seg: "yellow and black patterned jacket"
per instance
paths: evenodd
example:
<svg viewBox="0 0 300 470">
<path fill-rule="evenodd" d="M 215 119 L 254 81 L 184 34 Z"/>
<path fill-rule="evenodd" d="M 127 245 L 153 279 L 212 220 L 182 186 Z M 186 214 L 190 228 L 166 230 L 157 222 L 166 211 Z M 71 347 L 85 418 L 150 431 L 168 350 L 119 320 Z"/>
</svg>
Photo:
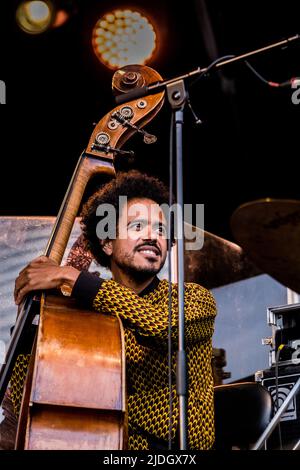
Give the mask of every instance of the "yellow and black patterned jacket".
<svg viewBox="0 0 300 470">
<path fill-rule="evenodd" d="M 167 343 L 168 325 L 168 282 L 156 279 L 142 292 L 138 295 L 131 290 L 112 280 L 102 281 L 87 273 L 81 273 L 73 290 L 73 295 L 85 301 L 89 298 L 94 309 L 103 313 L 118 315 L 122 320 L 125 330 L 129 433 L 129 449 L 148 449 L 155 440 L 168 440 L 169 407 Z M 211 343 L 216 312 L 215 302 L 211 293 L 199 285 L 188 282 L 185 287 L 185 332 L 188 363 L 188 383 L 189 387 L 188 408 L 188 427 L 189 447 L 195 449 L 209 449 L 214 441 L 213 382 L 211 366 L 212 347 Z M 177 309 L 177 286 L 173 284 L 172 293 L 173 311 L 172 332 L 174 349 L 173 370 L 175 378 L 175 354 L 178 318 Z M 173 438 L 175 438 L 178 421 L 178 404 L 174 385 L 173 395 L 174 399 L 174 409 Z"/>
<path fill-rule="evenodd" d="M 128 408 L 128 421 L 129 449 L 149 449 L 168 441 L 169 419 L 168 360 L 167 355 L 168 315 L 168 282 L 156 279 L 139 295 L 113 280 L 104 281 L 87 272 L 81 272 L 71 294 L 80 302 L 102 313 L 117 315 L 121 318 L 125 331 Z M 190 449 L 210 449 L 214 441 L 213 379 L 211 366 L 212 352 L 212 339 L 216 310 L 214 298 L 211 293 L 199 285 L 188 282 L 185 286 L 185 331 L 188 366 L 188 436 Z M 173 284 L 172 291 L 173 316 L 172 325 L 173 348 L 172 367 L 173 378 L 175 378 L 175 357 L 177 342 L 177 324 L 178 320 L 177 301 L 177 286 Z M 178 424 L 178 401 L 174 384 L 173 387 L 173 417 L 172 436 L 175 441 Z"/>
</svg>

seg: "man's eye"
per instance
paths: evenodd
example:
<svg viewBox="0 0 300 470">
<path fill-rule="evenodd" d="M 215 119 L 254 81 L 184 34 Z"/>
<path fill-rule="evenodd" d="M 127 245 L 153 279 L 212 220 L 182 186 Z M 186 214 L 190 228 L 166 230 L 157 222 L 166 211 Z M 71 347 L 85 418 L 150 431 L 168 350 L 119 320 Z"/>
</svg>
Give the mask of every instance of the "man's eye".
<svg viewBox="0 0 300 470">
<path fill-rule="evenodd" d="M 139 222 L 134 222 L 129 225 L 129 229 L 132 229 L 138 231 L 142 230 L 143 227 L 141 223 Z"/>
<path fill-rule="evenodd" d="M 158 226 L 156 230 L 160 235 L 164 235 L 165 237 L 166 233 L 166 228 L 163 226 Z"/>
</svg>

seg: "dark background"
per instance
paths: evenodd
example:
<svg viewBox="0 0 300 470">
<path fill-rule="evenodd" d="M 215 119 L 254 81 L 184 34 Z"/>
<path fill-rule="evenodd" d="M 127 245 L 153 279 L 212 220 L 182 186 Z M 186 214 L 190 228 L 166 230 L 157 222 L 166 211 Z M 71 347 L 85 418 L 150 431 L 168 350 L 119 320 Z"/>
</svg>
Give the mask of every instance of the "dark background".
<svg viewBox="0 0 300 470">
<path fill-rule="evenodd" d="M 99 16 L 111 9 L 124 6 L 140 7 L 153 18 L 161 38 L 155 59 L 148 64 L 167 79 L 208 64 L 217 57 L 226 54 L 239 54 L 300 33 L 300 3 L 293 0 L 276 3 L 270 0 L 245 2 L 217 0 L 187 0 L 178 6 L 175 2 L 163 0 L 141 1 L 76 1 L 77 13 L 63 26 L 35 36 L 27 35 L 17 28 L 14 18 L 14 8 L 17 2 L 5 0 L 7 10 L 1 14 L 2 25 L 0 79 L 5 80 L 7 88 L 7 104 L 0 107 L 0 154 L 1 158 L 0 215 L 53 215 L 57 213 L 78 158 L 88 141 L 93 129 L 93 122 L 97 122 L 115 106 L 111 90 L 112 71 L 103 67 L 94 55 L 91 44 L 91 31 Z M 242 63 L 228 68 L 195 85 L 190 91 L 193 107 L 203 121 L 202 127 L 196 127 L 189 112 L 186 112 L 184 139 L 184 173 L 185 203 L 205 203 L 205 229 L 227 239 L 233 239 L 230 229 L 230 215 L 242 203 L 265 197 L 300 199 L 298 175 L 300 106 L 291 103 L 291 88 L 273 89 L 259 81 Z M 168 181 L 169 110 L 166 105 L 148 128 L 159 137 L 154 146 L 144 146 L 138 136 L 131 139 L 125 146 L 136 151 L 135 167 Z M 282 81 L 300 75 L 300 45 L 283 50 L 278 49 L 251 60 L 251 64 L 270 81 Z M 211 36 L 206 32 L 211 26 Z"/>
</svg>

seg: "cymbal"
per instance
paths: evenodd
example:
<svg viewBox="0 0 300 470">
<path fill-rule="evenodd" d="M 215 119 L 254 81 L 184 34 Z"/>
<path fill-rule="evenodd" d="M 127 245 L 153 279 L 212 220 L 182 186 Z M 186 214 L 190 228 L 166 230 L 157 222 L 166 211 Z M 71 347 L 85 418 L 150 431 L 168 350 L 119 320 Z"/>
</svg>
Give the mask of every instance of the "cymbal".
<svg viewBox="0 0 300 470">
<path fill-rule="evenodd" d="M 204 241 L 202 249 L 185 251 L 185 280 L 188 282 L 196 282 L 209 289 L 219 287 L 246 279 L 261 274 L 261 270 L 246 256 L 245 252 L 239 245 L 216 235 L 193 226 L 189 226 L 194 230 L 202 232 Z M 185 227 L 189 225 L 184 223 Z"/>
<path fill-rule="evenodd" d="M 296 200 L 268 199 L 268 198 L 247 203 L 242 205 L 236 209 L 231 218 L 231 226 L 232 232 L 236 240 L 241 246 L 256 265 L 264 272 L 270 275 L 282 284 L 288 287 L 294 291 L 300 294 L 300 201 Z"/>
</svg>

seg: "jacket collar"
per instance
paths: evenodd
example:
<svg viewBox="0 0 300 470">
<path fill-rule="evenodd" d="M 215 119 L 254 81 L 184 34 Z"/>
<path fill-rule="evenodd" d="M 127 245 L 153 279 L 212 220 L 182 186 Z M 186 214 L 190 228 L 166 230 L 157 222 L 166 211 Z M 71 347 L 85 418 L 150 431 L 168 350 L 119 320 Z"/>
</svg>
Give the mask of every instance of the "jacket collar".
<svg viewBox="0 0 300 470">
<path fill-rule="evenodd" d="M 156 275 L 154 278 L 148 286 L 139 293 L 139 297 L 140 295 L 142 297 L 150 293 L 156 289 L 160 281 L 160 280 Z"/>
</svg>

